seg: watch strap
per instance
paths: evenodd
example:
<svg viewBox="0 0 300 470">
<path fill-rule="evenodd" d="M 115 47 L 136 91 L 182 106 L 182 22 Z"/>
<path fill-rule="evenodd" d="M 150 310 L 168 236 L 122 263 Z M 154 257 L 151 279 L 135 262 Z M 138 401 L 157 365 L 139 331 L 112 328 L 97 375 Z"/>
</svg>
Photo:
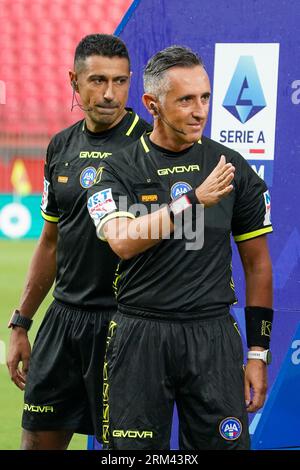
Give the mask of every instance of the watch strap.
<svg viewBox="0 0 300 470">
<path fill-rule="evenodd" d="M 263 361 L 264 363 L 269 364 L 270 364 L 271 360 L 271 355 L 270 350 L 265 350 L 261 351 L 248 351 L 247 356 L 248 359 L 259 359 Z"/>
<path fill-rule="evenodd" d="M 173 200 L 168 204 L 168 207 L 170 218 L 173 224 L 176 219 L 181 216 L 181 215 L 186 209 L 191 208 L 193 218 L 197 217 L 196 216 L 196 211 L 197 207 L 200 203 L 196 196 L 195 190 L 193 189 Z"/>
<path fill-rule="evenodd" d="M 24 316 L 16 309 L 14 311 L 8 324 L 8 328 L 13 328 L 16 326 L 17 326 L 24 328 L 28 332 L 33 322 L 34 321 Z"/>
</svg>

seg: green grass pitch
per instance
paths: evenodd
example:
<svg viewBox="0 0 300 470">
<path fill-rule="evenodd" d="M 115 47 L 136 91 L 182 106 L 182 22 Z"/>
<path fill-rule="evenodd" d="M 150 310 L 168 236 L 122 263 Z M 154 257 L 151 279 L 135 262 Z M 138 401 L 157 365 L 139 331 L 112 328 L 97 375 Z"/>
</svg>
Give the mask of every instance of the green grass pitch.
<svg viewBox="0 0 300 470">
<path fill-rule="evenodd" d="M 18 389 L 11 381 L 6 366 L 6 356 L 10 332 L 7 327 L 7 323 L 10 317 L 12 311 L 18 304 L 21 292 L 25 281 L 25 277 L 29 262 L 37 241 L 12 241 L 0 240 L 0 297 L 1 301 L 0 318 L 0 450 L 11 450 L 18 449 L 20 445 L 21 427 L 21 416 L 23 404 L 23 392 Z M 37 329 L 47 307 L 51 301 L 51 293 L 46 299 L 34 318 L 34 324 L 30 331 L 31 345 L 35 336 Z M 69 447 L 70 450 L 86 449 L 87 443 L 87 436 L 75 434 Z"/>
</svg>

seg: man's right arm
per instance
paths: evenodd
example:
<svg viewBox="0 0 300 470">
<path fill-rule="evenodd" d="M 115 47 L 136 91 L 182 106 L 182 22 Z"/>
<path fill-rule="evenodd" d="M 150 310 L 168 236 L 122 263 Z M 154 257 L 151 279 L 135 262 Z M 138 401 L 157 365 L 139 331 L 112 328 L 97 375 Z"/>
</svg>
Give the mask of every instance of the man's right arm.
<svg viewBox="0 0 300 470">
<path fill-rule="evenodd" d="M 128 213 L 123 217 L 119 217 L 120 212 L 112 213 L 103 219 L 98 226 L 97 231 L 99 237 L 107 241 L 114 252 L 122 259 L 127 260 L 145 251 L 159 243 L 162 239 L 170 234 L 174 230 L 174 226 L 170 219 L 170 214 L 167 208 L 165 207 L 150 214 L 141 216 L 136 218 L 128 218 Z M 225 156 L 221 155 L 219 162 L 206 179 L 195 190 L 195 195 L 197 202 L 203 204 L 204 207 L 210 207 L 218 203 L 222 198 L 227 196 L 233 189 L 232 181 L 234 177 L 234 166 L 230 163 L 226 163 Z M 116 218 L 115 214 L 119 215 Z"/>
<path fill-rule="evenodd" d="M 45 221 L 44 227 L 36 249 L 32 258 L 27 275 L 25 286 L 18 309 L 22 315 L 30 319 L 32 318 L 49 291 L 55 279 L 56 269 L 57 224 Z M 24 388 L 31 350 L 27 332 L 24 328 L 15 325 L 12 329 L 11 334 L 8 352 L 7 364 L 12 381 L 23 391 Z M 22 370 L 19 369 L 19 362 L 22 362 Z"/>
<path fill-rule="evenodd" d="M 43 230 L 36 249 L 32 258 L 27 275 L 25 287 L 21 299 L 19 309 L 21 314 L 31 319 L 44 299 L 51 287 L 55 279 L 56 271 L 56 257 L 57 235 L 57 224 L 45 221 Z"/>
</svg>

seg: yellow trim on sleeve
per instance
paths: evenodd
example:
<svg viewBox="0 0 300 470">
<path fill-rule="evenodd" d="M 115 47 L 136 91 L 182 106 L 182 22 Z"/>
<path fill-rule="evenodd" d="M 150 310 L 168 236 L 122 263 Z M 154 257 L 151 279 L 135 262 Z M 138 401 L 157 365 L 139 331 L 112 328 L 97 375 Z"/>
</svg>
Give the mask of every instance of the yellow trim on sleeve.
<svg viewBox="0 0 300 470">
<path fill-rule="evenodd" d="M 41 210 L 41 214 L 43 218 L 47 221 L 56 223 L 59 222 L 59 217 L 57 216 L 50 216 L 46 214 Z"/>
<path fill-rule="evenodd" d="M 140 139 L 146 153 L 148 153 L 150 151 L 144 139 L 144 138 L 143 134 Z"/>
<path fill-rule="evenodd" d="M 132 124 L 126 133 L 126 136 L 129 136 L 133 130 L 139 120 L 139 117 L 136 113 L 134 120 Z"/>
<path fill-rule="evenodd" d="M 273 232 L 273 230 L 272 226 L 271 226 L 251 232 L 240 235 L 234 236 L 234 238 L 235 242 L 239 242 L 248 240 L 262 235 L 268 233 Z"/>
<path fill-rule="evenodd" d="M 99 239 L 103 241 L 107 241 L 105 237 L 103 235 L 103 228 L 105 223 L 112 219 L 117 218 L 124 217 L 134 219 L 135 217 L 132 213 L 124 211 L 120 211 L 118 212 L 114 212 L 106 216 L 98 225 L 96 229 L 96 232 Z"/>
</svg>

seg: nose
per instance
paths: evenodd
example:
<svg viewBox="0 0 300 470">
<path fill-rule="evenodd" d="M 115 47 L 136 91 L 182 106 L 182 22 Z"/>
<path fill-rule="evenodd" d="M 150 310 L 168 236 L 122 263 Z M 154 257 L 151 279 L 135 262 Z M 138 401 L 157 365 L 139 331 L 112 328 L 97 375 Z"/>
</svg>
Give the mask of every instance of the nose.
<svg viewBox="0 0 300 470">
<path fill-rule="evenodd" d="M 108 82 L 106 88 L 104 92 L 104 99 L 108 101 L 112 101 L 114 99 L 113 84 L 112 82 Z"/>
<path fill-rule="evenodd" d="M 206 102 L 204 105 L 202 98 L 198 98 L 196 102 L 193 111 L 193 116 L 198 119 L 202 119 L 206 117 L 208 112 L 208 107 Z"/>
</svg>

